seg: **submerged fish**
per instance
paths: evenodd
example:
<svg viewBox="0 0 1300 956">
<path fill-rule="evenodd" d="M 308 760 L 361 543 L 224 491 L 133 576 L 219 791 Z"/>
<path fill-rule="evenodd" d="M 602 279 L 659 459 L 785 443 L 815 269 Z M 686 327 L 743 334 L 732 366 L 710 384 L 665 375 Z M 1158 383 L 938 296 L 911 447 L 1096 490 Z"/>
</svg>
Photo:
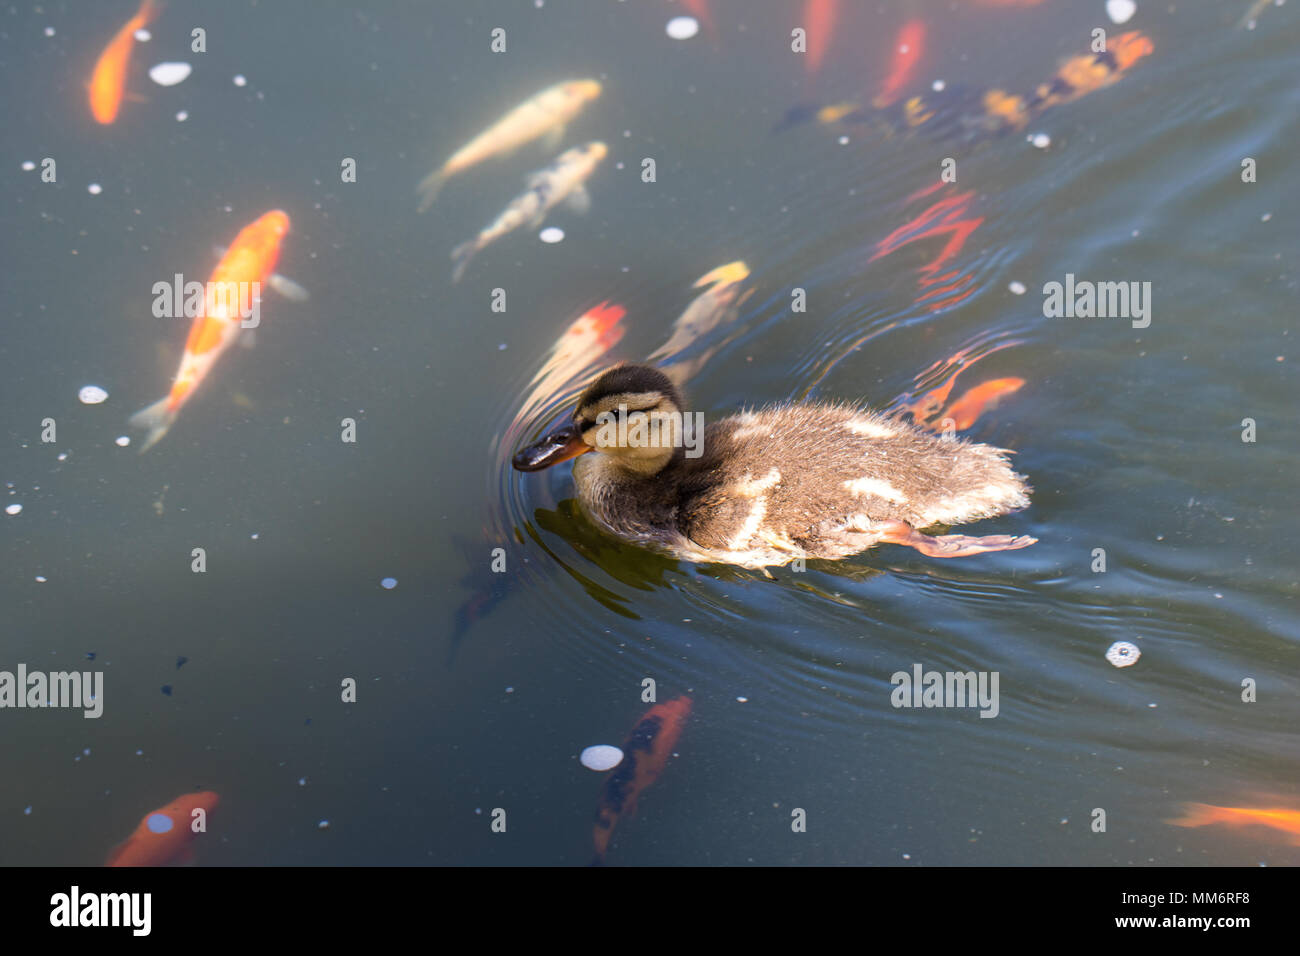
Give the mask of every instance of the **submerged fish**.
<svg viewBox="0 0 1300 956">
<path fill-rule="evenodd" d="M 538 227 L 552 208 L 566 200 L 575 211 L 585 211 L 591 202 L 583 184 L 609 151 L 603 142 L 596 141 L 565 151 L 549 166 L 530 175 L 527 180 L 527 189 L 509 203 L 499 216 L 473 239 L 456 247 L 451 254 L 454 264 L 452 282 L 458 282 L 472 258 L 489 244 L 521 226 Z"/>
<path fill-rule="evenodd" d="M 625 330 L 619 324 L 626 312 L 623 306 L 606 301 L 590 309 L 573 322 L 556 340 L 545 363 L 530 382 L 532 390 L 521 406 L 507 431 L 508 436 L 524 423 L 532 420 L 538 411 L 579 378 L 583 372 L 591 369 L 599 359 L 622 338 Z"/>
<path fill-rule="evenodd" d="M 605 781 L 594 829 L 595 857 L 592 865 L 602 864 L 614 827 L 620 818 L 634 815 L 639 796 L 659 777 L 681 734 L 691 710 L 692 700 L 687 695 L 654 705 L 638 722 L 622 746 L 624 759 Z"/>
<path fill-rule="evenodd" d="M 1223 807 L 1198 803 L 1187 803 L 1184 808 L 1184 815 L 1166 822 L 1173 825 L 1185 827 L 1197 827 L 1222 823 L 1231 826 L 1259 825 L 1271 828 L 1283 834 L 1290 845 L 1300 846 L 1300 810 L 1283 808 L 1257 808 Z"/>
<path fill-rule="evenodd" d="M 891 104 L 911 79 L 924 52 L 924 46 L 927 28 L 923 20 L 911 20 L 904 24 L 900 31 L 894 47 L 894 52 L 890 71 L 880 93 L 873 100 L 873 105 L 881 109 Z"/>
<path fill-rule="evenodd" d="M 140 452 L 147 451 L 164 436 L 184 405 L 224 351 L 238 339 L 243 328 L 241 310 L 230 306 L 244 298 L 243 289 L 257 290 L 270 279 L 279 256 L 281 241 L 291 228 L 288 215 L 279 209 L 270 211 L 242 229 L 222 257 L 207 284 L 203 312 L 194 318 L 176 377 L 168 395 L 132 416 L 130 422 L 133 426 L 149 430 Z"/>
<path fill-rule="evenodd" d="M 89 84 L 89 100 L 92 113 L 96 121 L 105 125 L 112 124 L 117 116 L 122 98 L 136 31 L 146 26 L 157 14 L 161 6 L 154 0 L 143 0 L 136 14 L 124 24 L 105 48 L 98 59 Z"/>
<path fill-rule="evenodd" d="M 1065 60 L 1050 80 L 1039 85 L 1031 96 L 1022 96 L 997 88 L 980 91 L 952 84 L 932 94 L 914 96 L 880 109 L 847 101 L 820 107 L 805 104 L 792 108 L 776 126 L 777 131 L 812 120 L 824 125 L 843 123 L 861 123 L 885 136 L 920 128 L 937 139 L 970 141 L 1022 130 L 1034 119 L 1052 106 L 1073 101 L 1116 82 L 1137 62 L 1154 51 L 1153 41 L 1139 31 L 1131 31 L 1108 39 L 1106 52 L 1076 55 Z"/>
<path fill-rule="evenodd" d="M 819 71 L 835 30 L 835 26 L 838 15 L 838 0 L 805 0 L 802 21 L 806 28 L 807 49 L 805 63 L 807 75 L 816 75 Z"/>
<path fill-rule="evenodd" d="M 175 862 L 191 862 L 195 856 L 190 844 L 197 834 L 206 830 L 206 818 L 220 801 L 217 793 L 210 791 L 181 795 L 168 805 L 146 815 L 129 838 L 112 851 L 105 865 L 111 867 L 148 866 L 160 866 Z M 195 824 L 200 819 L 204 819 L 204 828 L 196 831 Z M 196 810 L 204 811 L 200 817 L 195 815 Z"/>
<path fill-rule="evenodd" d="M 960 431 L 971 427 L 985 411 L 993 409 L 1005 396 L 1016 393 L 1025 383 L 1024 378 L 1008 377 L 984 382 L 966 391 L 943 412 L 939 419 L 941 426 L 944 419 L 951 419 L 956 430 Z"/>
<path fill-rule="evenodd" d="M 741 293 L 741 285 L 749 275 L 749 269 L 743 261 L 735 261 L 710 271 L 694 283 L 692 287 L 706 289 L 692 301 L 675 321 L 669 339 L 648 357 L 647 363 L 655 364 L 679 386 L 685 384 L 722 345 L 717 343 L 701 355 L 687 361 L 681 354 L 701 338 L 735 320 L 740 306 L 753 293 L 753 289 Z"/>
<path fill-rule="evenodd" d="M 556 84 L 537 94 L 515 108 L 454 153 L 443 165 L 429 174 L 416 188 L 422 197 L 417 210 L 422 213 L 433 203 L 446 180 L 490 157 L 507 153 L 547 133 L 558 144 L 562 138 L 564 127 L 586 104 L 600 95 L 602 85 L 594 80 L 581 80 Z"/>
</svg>

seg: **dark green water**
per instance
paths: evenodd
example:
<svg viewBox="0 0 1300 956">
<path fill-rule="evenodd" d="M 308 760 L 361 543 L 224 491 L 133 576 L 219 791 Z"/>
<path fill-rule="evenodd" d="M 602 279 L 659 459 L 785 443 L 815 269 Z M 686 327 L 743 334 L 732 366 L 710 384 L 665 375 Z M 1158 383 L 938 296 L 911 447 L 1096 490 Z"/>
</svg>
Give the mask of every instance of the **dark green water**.
<svg viewBox="0 0 1300 956">
<path fill-rule="evenodd" d="M 201 864 L 585 864 L 601 781 L 575 758 L 589 744 L 621 742 L 643 712 L 640 681 L 695 702 L 674 761 L 614 834 L 612 864 L 1294 864 L 1299 852 L 1274 830 L 1169 827 L 1181 803 L 1300 807 L 1296 384 L 1300 3 L 1265 9 L 1254 31 L 1233 28 L 1249 3 L 1140 3 L 1130 24 L 1110 25 L 1100 1 L 1008 9 L 960 3 L 848 4 L 817 79 L 788 45 L 801 3 L 712 0 L 718 37 L 669 40 L 663 25 L 683 8 L 654 0 L 482 4 L 172 3 L 132 59 L 129 99 L 112 127 L 91 121 L 83 87 L 101 47 L 131 12 L 131 3 L 11 5 L 0 12 L 0 67 L 4 75 L 0 492 L 22 512 L 0 516 L 0 670 L 102 669 L 105 714 L 0 709 L 0 864 L 96 864 L 151 810 L 196 787 L 220 793 Z M 934 366 L 960 350 L 982 361 L 956 388 L 1013 375 L 1027 384 L 974 424 L 969 437 L 1011 449 L 1036 490 L 1031 508 L 973 531 L 1036 535 L 1031 549 L 946 562 L 885 546 L 844 563 L 762 574 L 671 562 L 603 539 L 572 514 L 568 466 L 526 477 L 509 471 L 500 440 L 553 340 L 579 313 L 606 298 L 627 306 L 626 334 L 608 360 L 641 358 L 662 342 L 703 272 L 740 258 L 752 269 L 735 337 L 690 384 L 691 406 L 712 415 L 795 396 L 890 404 L 940 384 Z M 915 16 L 929 27 L 913 92 L 934 82 L 1030 93 L 1097 28 L 1144 31 L 1155 50 L 1113 86 L 1044 113 L 1024 131 L 974 144 L 807 125 L 771 133 L 792 105 L 868 97 L 883 84 L 898 27 Z M 587 216 L 553 213 L 565 241 L 547 246 L 526 228 L 490 247 L 453 287 L 448 253 L 491 219 L 555 153 L 533 145 L 453 179 L 429 214 L 416 216 L 414 184 L 480 128 L 547 84 L 587 76 L 605 87 L 564 140 L 609 143 Z M 152 283 L 209 274 L 213 247 L 277 206 L 293 218 L 279 267 L 312 291 L 308 304 L 267 297 L 256 350 L 226 353 L 164 441 L 142 457 L 126 418 L 167 390 L 189 322 L 150 316 Z M 980 222 L 943 268 L 966 296 L 935 310 L 918 281 L 952 233 L 923 238 L 872 262 L 878 244 L 939 199 L 913 199 L 955 157 L 961 222 Z M 1001 711 L 894 709 L 890 675 L 912 669 L 998 671 Z M 1151 282 L 1152 320 L 1044 318 L 1042 287 L 1069 274 L 1085 280 Z M 195 64 L 178 87 L 154 87 L 144 70 L 163 59 Z M 1103 655 L 1116 640 L 1140 645 L 1141 661 L 1118 670 Z M 93 382 L 111 393 L 102 405 L 81 405 L 77 389 Z M 56 183 L 21 165 L 56 158 Z M 206 28 L 208 52 L 188 52 L 192 27 Z M 808 290 L 808 312 L 791 313 L 791 288 Z M 489 52 L 490 29 L 507 30 L 507 52 Z M 791 809 L 807 811 L 807 833 L 791 833 Z M 505 548 L 506 574 L 488 570 L 494 547 Z M 339 181 L 343 158 L 356 159 L 357 182 Z M 356 679 L 357 702 L 340 702 L 342 679 Z M 492 809 L 506 809 L 507 832 L 490 832 Z M 640 181 L 643 158 L 656 158 L 657 182 Z M 496 286 L 509 291 L 504 314 L 489 309 Z M 41 443 L 42 419 L 57 421 L 57 442 Z M 357 442 L 339 441 L 346 417 L 357 419 Z M 193 548 L 207 550 L 207 572 L 191 572 Z M 1241 182 L 1244 157 L 1257 160 L 1257 182 Z"/>
</svg>

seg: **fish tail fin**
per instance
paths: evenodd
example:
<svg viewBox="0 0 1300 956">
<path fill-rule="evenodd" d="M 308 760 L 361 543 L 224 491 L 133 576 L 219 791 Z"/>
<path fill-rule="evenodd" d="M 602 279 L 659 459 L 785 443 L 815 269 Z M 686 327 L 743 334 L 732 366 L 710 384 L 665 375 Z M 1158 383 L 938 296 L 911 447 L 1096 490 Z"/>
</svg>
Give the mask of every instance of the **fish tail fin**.
<svg viewBox="0 0 1300 956">
<path fill-rule="evenodd" d="M 1170 824 L 1185 827 L 1198 827 L 1221 822 L 1222 816 L 1217 807 L 1199 803 L 1188 803 L 1183 806 L 1184 812 L 1182 816 L 1165 821 Z"/>
<path fill-rule="evenodd" d="M 454 264 L 452 276 L 453 283 L 458 282 L 462 276 L 470 261 L 480 248 L 476 239 L 457 246 L 450 254 Z"/>
<path fill-rule="evenodd" d="M 144 453 L 161 439 L 167 432 L 176 418 L 176 411 L 168 408 L 170 395 L 133 414 L 128 422 L 135 427 L 149 431 L 140 449 L 140 453 Z"/>
<path fill-rule="evenodd" d="M 417 210 L 418 213 L 423 213 L 433 204 L 443 186 L 448 179 L 448 175 L 444 168 L 439 168 L 425 177 L 416 188 L 421 197 Z"/>
</svg>

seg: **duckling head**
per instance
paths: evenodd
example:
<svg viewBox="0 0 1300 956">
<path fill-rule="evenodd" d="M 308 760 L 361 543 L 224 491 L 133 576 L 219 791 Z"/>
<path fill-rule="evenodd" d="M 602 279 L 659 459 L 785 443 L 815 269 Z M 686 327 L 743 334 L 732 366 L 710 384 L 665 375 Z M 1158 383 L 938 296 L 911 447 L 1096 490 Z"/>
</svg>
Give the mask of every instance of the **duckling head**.
<svg viewBox="0 0 1300 956">
<path fill-rule="evenodd" d="M 647 477 L 656 474 L 669 464 L 682 443 L 681 396 L 665 373 L 645 365 L 621 365 L 604 372 L 583 393 L 569 422 L 517 453 L 511 462 L 518 471 L 538 471 L 590 451 L 603 453 L 611 465 L 633 476 Z"/>
</svg>

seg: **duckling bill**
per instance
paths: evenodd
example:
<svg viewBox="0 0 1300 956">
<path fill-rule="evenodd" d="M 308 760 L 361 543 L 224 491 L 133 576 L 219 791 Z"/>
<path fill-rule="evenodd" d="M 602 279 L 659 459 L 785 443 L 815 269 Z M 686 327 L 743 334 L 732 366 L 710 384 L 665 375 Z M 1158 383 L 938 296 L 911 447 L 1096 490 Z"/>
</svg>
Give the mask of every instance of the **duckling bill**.
<svg viewBox="0 0 1300 956">
<path fill-rule="evenodd" d="M 683 436 L 683 400 L 675 385 L 659 370 L 643 365 L 620 365 L 604 373 L 582 394 L 571 420 L 514 456 L 515 469 L 534 472 L 582 455 L 573 467 L 577 496 L 587 514 L 606 531 L 624 540 L 663 550 L 684 560 L 731 564 L 754 569 L 784 565 L 798 559 L 841 559 L 881 543 L 904 544 L 932 557 L 955 557 L 1028 547 L 1037 540 L 1028 536 L 925 535 L 921 530 L 938 525 L 952 526 L 1008 513 L 1029 505 L 1030 486 L 1011 468 L 1006 451 L 988 445 L 936 437 L 912 425 L 849 404 L 787 403 L 744 412 L 710 423 L 689 454 Z"/>
</svg>

